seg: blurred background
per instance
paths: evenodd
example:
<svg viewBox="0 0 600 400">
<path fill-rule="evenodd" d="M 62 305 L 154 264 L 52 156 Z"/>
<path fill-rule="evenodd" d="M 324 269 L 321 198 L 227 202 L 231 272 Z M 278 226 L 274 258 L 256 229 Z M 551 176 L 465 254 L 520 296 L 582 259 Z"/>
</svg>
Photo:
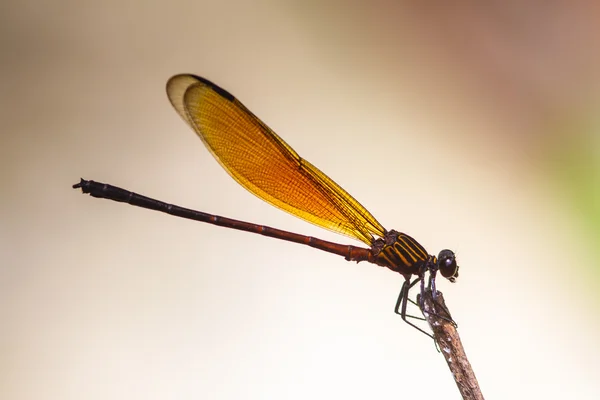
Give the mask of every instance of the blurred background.
<svg viewBox="0 0 600 400">
<path fill-rule="evenodd" d="M 301 154 L 339 183 L 372 212 L 386 228 L 407 232 L 434 254 L 445 248 L 456 250 L 461 268 L 457 283 L 439 282 L 486 398 L 598 399 L 600 314 L 598 246 L 600 242 L 600 5 L 592 1 L 473 2 L 309 1 L 176 1 L 157 3 L 138 1 L 24 1 L 3 2 L 0 14 L 1 94 L 0 179 L 0 397 L 4 399 L 150 399 L 461 398 L 444 361 L 429 339 L 404 324 L 392 311 L 403 277 L 367 263 L 356 264 L 310 248 L 176 218 L 83 195 L 70 187 L 82 177 L 107 182 L 176 204 L 350 244 L 359 244 L 291 217 L 248 194 L 223 171 L 168 103 L 163 86 L 171 75 L 188 71 L 208 78 L 232 92 Z"/>
</svg>

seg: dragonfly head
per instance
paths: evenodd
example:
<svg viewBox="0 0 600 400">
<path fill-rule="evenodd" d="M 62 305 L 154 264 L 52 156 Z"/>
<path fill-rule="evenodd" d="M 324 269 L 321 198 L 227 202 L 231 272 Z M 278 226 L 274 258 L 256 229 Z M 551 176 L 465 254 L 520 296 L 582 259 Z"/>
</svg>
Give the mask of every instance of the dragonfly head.
<svg viewBox="0 0 600 400">
<path fill-rule="evenodd" d="M 455 254 L 450 250 L 447 249 L 440 251 L 437 260 L 437 265 L 438 269 L 443 276 L 454 283 L 458 275 L 459 266 L 457 264 Z"/>
</svg>

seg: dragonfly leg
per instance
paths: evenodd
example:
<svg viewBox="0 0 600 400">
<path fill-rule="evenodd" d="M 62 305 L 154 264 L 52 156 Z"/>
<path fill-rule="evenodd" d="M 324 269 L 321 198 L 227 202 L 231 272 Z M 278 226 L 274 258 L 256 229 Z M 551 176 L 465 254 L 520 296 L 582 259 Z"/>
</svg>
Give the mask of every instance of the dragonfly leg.
<svg viewBox="0 0 600 400">
<path fill-rule="evenodd" d="M 424 298 L 423 294 L 425 291 L 424 278 L 424 274 L 423 272 L 420 276 L 419 281 L 420 279 L 420 290 L 421 296 L 418 297 L 419 307 L 422 312 L 423 312 L 424 308 Z"/>
<path fill-rule="evenodd" d="M 414 315 L 408 315 L 407 313 L 406 317 L 408 318 L 412 318 L 417 320 L 426 321 L 426 318 L 422 317 L 412 316 Z M 419 307 L 419 304 L 413 300 L 410 297 L 406 300 L 417 307 Z"/>
<path fill-rule="evenodd" d="M 414 304 L 418 306 L 412 299 L 408 298 L 408 293 L 412 287 L 413 287 L 421 280 L 417 277 L 412 283 L 408 278 L 403 285 L 399 295 L 395 306 L 395 310 L 394 310 L 396 314 L 401 315 L 400 308 L 403 303 L 403 299 L 405 299 L 404 302 L 409 301 Z M 405 315 L 406 317 L 413 318 L 421 320 L 425 320 L 426 319 L 410 315 Z M 406 308 L 406 305 L 403 306 Z"/>
<path fill-rule="evenodd" d="M 448 309 L 444 306 L 435 301 L 437 297 L 437 292 L 435 283 L 436 271 L 431 271 L 429 277 L 428 288 L 431 292 L 434 303 L 441 307 L 444 315 L 437 313 L 435 309 L 433 312 L 429 312 L 429 314 L 446 321 L 452 324 L 456 328 L 458 327 L 455 321 L 452 319 Z M 420 307 L 423 313 L 424 307 L 424 295 L 423 297 L 424 285 L 422 280 L 421 283 L 421 296 L 419 296 L 419 301 Z"/>
<path fill-rule="evenodd" d="M 403 321 L 419 331 L 433 339 L 435 338 L 429 333 L 420 328 L 408 320 L 407 321 L 407 317 L 415 318 L 420 319 L 420 318 L 408 315 L 406 313 L 407 304 L 408 300 L 408 296 L 410 289 L 423 279 L 417 278 L 412 282 L 410 282 L 410 279 L 406 279 L 402 287 L 397 300 L 395 308 L 395 313 L 401 316 Z"/>
</svg>

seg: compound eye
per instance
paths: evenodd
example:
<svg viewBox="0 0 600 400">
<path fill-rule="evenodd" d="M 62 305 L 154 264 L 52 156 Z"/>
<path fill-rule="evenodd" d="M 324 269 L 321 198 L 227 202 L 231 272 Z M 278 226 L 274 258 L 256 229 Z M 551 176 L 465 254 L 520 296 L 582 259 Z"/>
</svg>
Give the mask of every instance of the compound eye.
<svg viewBox="0 0 600 400">
<path fill-rule="evenodd" d="M 458 271 L 459 267 L 456 262 L 455 254 L 450 250 L 445 249 L 440 252 L 438 258 L 438 268 L 441 274 L 453 283 L 458 276 Z"/>
</svg>

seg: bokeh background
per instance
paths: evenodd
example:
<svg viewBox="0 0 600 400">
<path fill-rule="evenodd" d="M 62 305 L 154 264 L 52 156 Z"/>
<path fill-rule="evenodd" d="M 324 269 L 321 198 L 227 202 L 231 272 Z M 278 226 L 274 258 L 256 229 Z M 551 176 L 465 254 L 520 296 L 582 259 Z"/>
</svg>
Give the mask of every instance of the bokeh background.
<svg viewBox="0 0 600 400">
<path fill-rule="evenodd" d="M 163 88 L 170 75 L 188 71 L 207 77 L 232 92 L 303 155 L 347 189 L 386 226 L 414 235 L 432 254 L 449 247 L 457 252 L 462 271 L 456 284 L 439 280 L 486 398 L 600 398 L 600 313 L 598 248 L 600 243 L 600 7 L 593 1 L 474 2 L 308 1 L 201 1 L 26 1 L 5 1 L 0 7 L 1 128 L 0 157 L 0 399 L 153 399 L 460 398 L 452 377 L 430 340 L 406 326 L 392 311 L 403 278 L 370 264 L 354 264 L 310 248 L 179 219 L 83 195 L 69 187 L 81 177 L 108 182 L 176 204 L 348 243 L 352 240 L 313 227 L 267 205 L 246 192 L 227 176 L 169 105 Z"/>
</svg>

